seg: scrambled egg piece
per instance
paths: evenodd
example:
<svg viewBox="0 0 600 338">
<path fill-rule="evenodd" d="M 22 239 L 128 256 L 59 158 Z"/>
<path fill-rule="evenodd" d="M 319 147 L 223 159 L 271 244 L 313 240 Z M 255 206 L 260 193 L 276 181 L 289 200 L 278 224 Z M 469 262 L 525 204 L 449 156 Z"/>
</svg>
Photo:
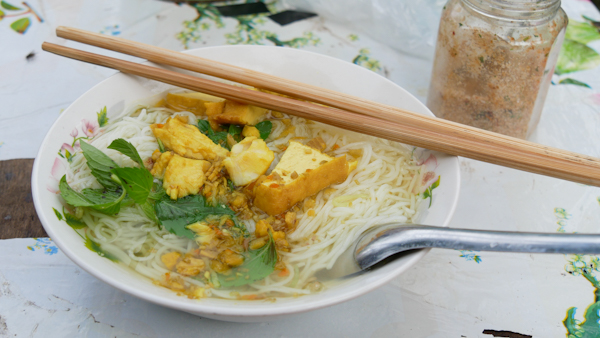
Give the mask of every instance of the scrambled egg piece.
<svg viewBox="0 0 600 338">
<path fill-rule="evenodd" d="M 206 109 L 206 114 L 209 120 L 221 124 L 252 125 L 256 125 L 266 115 L 267 109 L 262 108 L 229 100 L 222 101 L 224 102 L 205 103 Z"/>
<path fill-rule="evenodd" d="M 195 258 L 188 254 L 186 256 L 178 263 L 177 263 L 175 267 L 177 272 L 178 273 L 185 276 L 194 276 L 199 274 L 205 268 L 205 264 L 203 260 Z"/>
<path fill-rule="evenodd" d="M 205 135 L 200 132 L 198 128 L 187 123 L 187 117 L 177 116 L 173 118 L 169 118 L 165 124 L 153 124 L 150 126 L 155 136 L 160 139 L 166 148 L 172 150 L 178 155 L 194 159 L 205 160 L 214 160 L 218 158 L 223 158 L 227 156 L 227 150 L 216 144 Z"/>
<path fill-rule="evenodd" d="M 216 231 L 203 222 L 197 222 L 187 226 L 187 228 L 196 233 L 197 237 L 195 239 L 199 246 L 210 244 L 216 237 Z"/>
<path fill-rule="evenodd" d="M 169 163 L 173 156 L 173 152 L 168 151 L 160 154 L 154 164 L 150 172 L 155 178 L 162 179 L 164 178 L 165 171 Z M 152 157 L 155 157 L 154 153 Z"/>
<path fill-rule="evenodd" d="M 198 116 L 204 116 L 206 111 L 205 102 L 219 102 L 225 99 L 202 93 L 196 92 L 186 92 L 184 93 L 168 93 L 166 97 L 165 102 L 166 106 L 177 111 L 188 111 Z"/>
<path fill-rule="evenodd" d="M 254 181 L 266 172 L 274 159 L 274 153 L 270 150 L 262 139 L 252 136 L 246 138 L 232 147 L 229 157 L 222 161 L 235 185 L 240 186 L 246 185 Z"/>
<path fill-rule="evenodd" d="M 345 156 L 333 158 L 315 149 L 291 140 L 290 144 L 280 161 L 269 176 L 257 184 L 254 190 L 255 196 L 254 204 L 270 215 L 277 215 L 287 210 L 297 203 L 331 185 L 343 182 L 347 177 L 350 171 L 348 162 Z"/>
<path fill-rule="evenodd" d="M 170 160 L 164 172 L 163 188 L 165 189 L 167 194 L 173 199 L 181 198 L 190 195 L 198 194 L 199 191 L 205 181 L 205 177 L 204 173 L 210 166 L 209 162 L 201 160 L 196 160 L 185 158 L 175 154 Z"/>
<path fill-rule="evenodd" d="M 168 270 L 172 270 L 175 265 L 181 256 L 182 256 L 181 253 L 175 251 L 162 255 L 160 260 L 164 263 Z"/>
<path fill-rule="evenodd" d="M 260 134 L 259 130 L 256 127 L 245 125 L 242 131 L 242 135 L 245 137 L 249 137 L 253 136 L 257 138 L 260 138 Z"/>
</svg>

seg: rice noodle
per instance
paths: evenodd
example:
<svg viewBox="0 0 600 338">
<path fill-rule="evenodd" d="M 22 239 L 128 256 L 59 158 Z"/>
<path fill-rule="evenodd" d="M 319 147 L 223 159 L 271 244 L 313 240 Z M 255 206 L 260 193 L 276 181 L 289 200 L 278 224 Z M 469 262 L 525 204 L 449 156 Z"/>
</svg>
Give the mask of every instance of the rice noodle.
<svg viewBox="0 0 600 338">
<path fill-rule="evenodd" d="M 326 143 L 326 152 L 339 156 L 351 150 L 362 150 L 357 167 L 344 182 L 333 186 L 328 196 L 322 191 L 316 195 L 313 218 L 300 210 L 297 215 L 299 222 L 295 231 L 287 235 L 291 252 L 279 252 L 290 273 L 283 278 L 272 275 L 249 286 L 248 291 L 233 291 L 229 289 L 211 289 L 207 291 L 213 297 L 230 298 L 258 292 L 271 296 L 289 296 L 312 293 L 307 286 L 317 270 L 332 267 L 338 257 L 366 230 L 375 225 L 391 222 L 410 222 L 416 214 L 422 171 L 411 157 L 411 149 L 398 143 L 345 131 L 296 117 L 283 116 L 290 119 L 296 131 L 282 138 L 277 138 L 288 126 L 280 119 L 273 119 L 273 130 L 266 144 L 276 154 L 271 169 L 277 164 L 284 152 L 278 146 L 287 145 L 292 137 L 311 139 L 320 136 Z M 109 252 L 141 274 L 152 279 L 158 279 L 168 271 L 160 259 L 161 255 L 171 251 L 187 252 L 198 247 L 193 240 L 178 237 L 162 229 L 146 217 L 138 205 L 122 208 L 117 216 L 108 216 L 92 210 L 85 213 L 83 220 L 88 226 L 87 234 Z M 122 137 L 134 145 L 143 159 L 149 158 L 158 145 L 149 125 L 153 123 L 163 123 L 173 115 L 187 116 L 193 124 L 198 119 L 192 113 L 184 112 L 175 113 L 167 108 L 138 108 L 131 112 L 125 113 L 93 139 L 91 144 L 107 154 L 120 166 L 133 166 L 132 159 L 106 147 L 115 139 Z M 100 188 L 79 150 L 68 167 L 67 180 L 72 188 L 79 190 L 90 187 Z M 172 275 L 182 277 L 186 283 L 204 287 L 200 281 L 171 272 Z M 253 231 L 255 220 L 244 221 L 249 231 Z"/>
</svg>

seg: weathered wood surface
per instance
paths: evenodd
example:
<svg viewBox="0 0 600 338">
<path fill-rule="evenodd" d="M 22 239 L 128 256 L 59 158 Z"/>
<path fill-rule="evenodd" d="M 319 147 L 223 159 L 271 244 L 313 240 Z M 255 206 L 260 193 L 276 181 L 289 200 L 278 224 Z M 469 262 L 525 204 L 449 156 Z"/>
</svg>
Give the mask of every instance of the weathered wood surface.
<svg viewBox="0 0 600 338">
<path fill-rule="evenodd" d="M 48 237 L 39 220 L 34 207 L 31 190 L 31 176 L 33 163 L 33 159 L 18 159 L 12 160 L 0 161 L 0 239 L 36 237 Z"/>
</svg>

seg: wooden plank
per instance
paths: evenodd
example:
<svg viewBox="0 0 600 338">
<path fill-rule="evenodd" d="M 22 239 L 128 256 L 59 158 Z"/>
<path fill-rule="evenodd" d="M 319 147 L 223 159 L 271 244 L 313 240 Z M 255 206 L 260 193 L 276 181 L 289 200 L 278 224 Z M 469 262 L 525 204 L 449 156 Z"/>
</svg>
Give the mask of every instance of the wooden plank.
<svg viewBox="0 0 600 338">
<path fill-rule="evenodd" d="M 0 161 L 0 239 L 36 237 L 48 237 L 39 220 L 34 207 L 31 190 L 31 176 L 33 163 L 34 159 L 17 159 L 13 160 Z"/>
</svg>

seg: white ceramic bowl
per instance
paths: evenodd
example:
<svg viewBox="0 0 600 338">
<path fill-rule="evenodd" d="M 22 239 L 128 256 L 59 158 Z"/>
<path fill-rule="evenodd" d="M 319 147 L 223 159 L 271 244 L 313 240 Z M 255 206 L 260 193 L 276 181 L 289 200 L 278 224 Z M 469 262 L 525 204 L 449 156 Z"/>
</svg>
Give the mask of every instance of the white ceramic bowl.
<svg viewBox="0 0 600 338">
<path fill-rule="evenodd" d="M 325 307 L 358 297 L 388 282 L 409 268 L 426 254 L 427 250 L 418 251 L 377 270 L 328 289 L 320 293 L 296 298 L 283 298 L 273 302 L 251 301 L 237 301 L 214 299 L 191 300 L 177 295 L 171 291 L 155 285 L 149 280 L 137 275 L 121 265 L 102 257 L 86 248 L 81 238 L 65 222 L 58 219 L 52 208 L 63 210 L 58 197 L 54 191 L 67 163 L 56 154 L 64 143 L 69 143 L 74 139 L 68 134 L 85 119 L 96 122 L 96 113 L 104 106 L 108 107 L 108 118 L 118 115 L 128 103 L 152 96 L 164 91 L 168 86 L 136 77 L 118 73 L 105 80 L 84 94 L 60 115 L 46 136 L 35 160 L 32 177 L 33 197 L 37 213 L 47 233 L 64 253 L 79 266 L 101 280 L 127 293 L 157 304 L 214 319 L 244 322 L 269 320 L 278 317 Z M 221 46 L 191 50 L 187 53 L 339 91 L 427 115 L 433 115 L 423 104 L 401 87 L 369 70 L 328 56 L 288 48 L 255 46 Z M 420 149 L 419 154 L 430 170 L 441 176 L 440 185 L 434 192 L 432 206 L 427 210 L 427 203 L 421 203 L 425 210 L 419 223 L 432 225 L 447 226 L 456 207 L 460 183 L 458 161 L 456 157 Z"/>
</svg>

